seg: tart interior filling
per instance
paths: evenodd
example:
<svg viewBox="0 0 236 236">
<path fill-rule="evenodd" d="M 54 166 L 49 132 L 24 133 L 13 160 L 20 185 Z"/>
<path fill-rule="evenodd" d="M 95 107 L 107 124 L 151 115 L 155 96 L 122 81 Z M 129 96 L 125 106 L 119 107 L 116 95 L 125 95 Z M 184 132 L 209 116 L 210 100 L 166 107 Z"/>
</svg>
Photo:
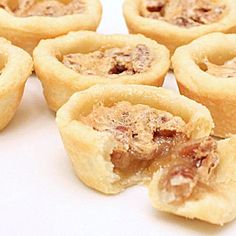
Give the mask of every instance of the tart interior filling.
<svg viewBox="0 0 236 236">
<path fill-rule="evenodd" d="M 219 162 L 219 157 L 217 151 L 217 144 L 215 140 L 211 137 L 207 137 L 202 139 L 193 141 L 189 141 L 181 145 L 172 152 L 166 159 L 169 159 L 168 164 L 163 165 L 161 174 L 161 178 L 158 184 L 158 189 L 162 201 L 168 204 L 180 204 L 190 198 L 193 199 L 198 199 L 203 192 L 207 190 L 213 190 L 214 186 L 210 185 L 210 181 L 214 174 L 214 170 L 217 166 Z"/>
<path fill-rule="evenodd" d="M 142 44 L 138 44 L 135 48 L 128 47 L 118 48 L 113 48 L 102 50 L 103 49 L 86 54 L 79 53 L 64 55 L 62 61 L 65 66 L 83 75 L 96 75 L 103 76 L 116 77 L 120 75 L 132 75 L 137 73 L 141 73 L 147 71 L 150 67 L 153 59 L 151 53 L 149 49 L 146 45 Z"/>
<path fill-rule="evenodd" d="M 164 111 L 158 110 L 142 104 L 132 105 L 131 103 L 122 101 L 124 102 L 119 102 L 111 107 L 106 107 L 101 104 L 94 107 L 91 113 L 87 116 L 81 117 L 81 121 L 85 124 L 91 126 L 94 130 L 111 134 L 115 143 L 115 147 L 110 157 L 114 167 L 113 172 L 123 177 L 128 177 L 146 171 L 145 174 L 150 175 L 152 170 L 154 171 L 157 166 L 155 162 L 158 159 L 166 157 L 171 150 L 178 144 L 185 142 L 189 139 L 185 133 L 186 127 L 186 123 L 181 118 Z"/>
<path fill-rule="evenodd" d="M 10 13 L 15 15 L 16 16 L 20 17 L 39 16 L 47 16 L 56 17 L 66 15 L 76 14 L 81 13 L 84 9 L 85 3 L 81 0 L 72 0 L 67 3 L 67 4 L 62 2 L 64 1 L 54 0 L 22 0 L 14 1 L 4 0 L 0 2 L 0 7 L 5 9 L 6 10 Z"/>
<path fill-rule="evenodd" d="M 235 57 L 232 59 L 227 61 L 222 65 L 217 65 L 210 62 L 206 59 L 205 62 L 206 68 L 206 72 L 212 75 L 217 77 L 230 78 L 236 78 L 236 57 Z"/>
<path fill-rule="evenodd" d="M 142 15 L 145 17 L 155 19 L 162 20 L 175 25 L 182 27 L 188 28 L 196 26 L 204 25 L 219 21 L 223 14 L 225 9 L 225 5 L 224 5 L 218 0 L 214 1 L 202 0 L 144 0 L 144 7 Z"/>
</svg>

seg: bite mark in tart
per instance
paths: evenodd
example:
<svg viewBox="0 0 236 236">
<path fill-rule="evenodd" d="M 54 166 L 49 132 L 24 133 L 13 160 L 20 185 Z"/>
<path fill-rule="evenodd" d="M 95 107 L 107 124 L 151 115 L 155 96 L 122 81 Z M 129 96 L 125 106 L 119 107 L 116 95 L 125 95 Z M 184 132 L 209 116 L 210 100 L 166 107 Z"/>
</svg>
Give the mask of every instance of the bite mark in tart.
<svg viewBox="0 0 236 236">
<path fill-rule="evenodd" d="M 180 92 L 180 93 L 205 105 L 210 111 L 213 117 L 215 125 L 213 132 L 214 136 L 225 137 L 229 137 L 236 134 L 236 123 L 235 119 L 236 115 L 236 97 L 235 93 L 236 89 L 236 84 L 235 75 L 236 77 L 235 60 L 236 55 L 235 48 L 236 38 L 234 34 L 213 33 L 202 37 L 194 41 L 190 44 L 182 47 L 177 50 L 172 58 L 172 63 Z"/>
<path fill-rule="evenodd" d="M 81 117 L 81 121 L 86 125 L 91 126 L 94 130 L 111 134 L 116 143 L 116 144 L 111 155 L 111 161 L 114 166 L 114 172 L 121 175 L 126 176 L 133 175 L 134 173 L 142 171 L 153 163 L 156 159 L 163 158 L 178 144 L 188 140 L 188 137 L 185 132 L 186 126 L 185 122 L 180 117 L 174 116 L 167 112 L 158 110 L 142 104 L 132 105 L 131 103 L 122 101 L 124 102 L 119 102 L 111 107 L 106 107 L 102 105 L 93 108 L 92 112 L 87 117 Z"/>
<path fill-rule="evenodd" d="M 152 59 L 151 52 L 147 46 L 143 44 L 139 44 L 133 48 L 129 47 L 119 48 L 114 48 L 97 51 L 91 53 L 85 54 L 78 53 L 65 55 L 63 58 L 62 63 L 69 68 L 83 75 L 88 75 L 109 76 L 113 75 L 116 77 L 122 75 L 130 75 L 147 71 L 151 67 Z"/>
<path fill-rule="evenodd" d="M 159 167 L 160 160 L 165 159 L 169 153 L 173 151 L 176 146 L 192 139 L 206 136 L 210 133 L 213 126 L 210 115 L 206 109 L 200 105 L 186 98 L 165 89 L 148 86 L 138 85 L 104 85 L 102 86 L 95 86 L 87 90 L 75 94 L 69 100 L 57 113 L 57 121 L 65 147 L 72 162 L 77 174 L 85 184 L 97 190 L 107 194 L 114 194 L 119 192 L 132 185 L 149 181 L 153 174 Z"/>
<path fill-rule="evenodd" d="M 221 18 L 224 13 L 225 5 L 218 1 L 196 0 L 144 0 L 145 10 L 144 8 L 143 16 L 149 18 L 162 20 L 178 26 L 188 28 L 212 23 L 217 21 Z"/>
<path fill-rule="evenodd" d="M 42 1 L 34 0 L 19 0 L 19 2 L 14 4 L 12 4 L 8 1 L 6 0 L 1 2 L 1 8 L 2 8 L 6 10 L 10 13 L 18 17 L 42 16 L 46 16 L 55 17 L 81 13 L 84 9 L 85 4 L 86 3 L 81 0 L 74 0 L 68 1 L 70 2 L 66 4 L 62 2 L 55 0 L 46 0 Z"/>
<path fill-rule="evenodd" d="M 161 86 L 164 82 L 164 78 L 169 69 L 170 62 L 169 57 L 169 51 L 163 46 L 141 35 L 102 35 L 97 33 L 85 31 L 80 31 L 67 34 L 68 35 L 49 40 L 41 41 L 34 53 L 35 71 L 42 83 L 44 90 L 44 94 L 50 108 L 55 111 L 61 107 L 69 98 L 74 92 L 84 90 L 96 84 L 141 84 L 157 86 Z"/>
<path fill-rule="evenodd" d="M 2 0 L 0 3 L 0 36 L 4 37 L 11 41 L 15 45 L 20 47 L 32 54 L 34 49 L 38 44 L 40 40 L 45 39 L 54 38 L 72 31 L 85 30 L 95 31 L 100 22 L 102 13 L 102 7 L 99 0 Z"/>
<path fill-rule="evenodd" d="M 235 173 L 236 159 L 236 138 L 235 136 L 230 139 L 218 142 L 209 137 L 193 141 L 190 141 L 180 145 L 169 157 L 169 162 L 162 165 L 160 170 L 155 173 L 149 187 L 149 193 L 153 206 L 159 210 L 171 213 L 193 219 L 199 219 L 214 224 L 222 225 L 235 219 L 236 215 L 236 208 L 235 199 L 236 193 L 235 189 L 236 185 L 236 177 Z"/>
<path fill-rule="evenodd" d="M 13 117 L 20 103 L 23 94 L 25 83 L 28 78 L 32 72 L 33 63 L 31 57 L 23 50 L 17 47 L 12 45 L 10 42 L 3 38 L 0 38 L 0 115 L 0 131 L 7 126 L 7 125 Z"/>
<path fill-rule="evenodd" d="M 140 33 L 155 40 L 160 43 L 165 45 L 171 52 L 172 55 L 176 48 L 189 43 L 198 37 L 214 32 L 218 32 L 231 33 L 236 32 L 236 2 L 233 0 L 222 0 L 224 1 L 214 0 L 209 1 L 205 0 L 124 0 L 123 13 L 130 33 Z"/>
</svg>

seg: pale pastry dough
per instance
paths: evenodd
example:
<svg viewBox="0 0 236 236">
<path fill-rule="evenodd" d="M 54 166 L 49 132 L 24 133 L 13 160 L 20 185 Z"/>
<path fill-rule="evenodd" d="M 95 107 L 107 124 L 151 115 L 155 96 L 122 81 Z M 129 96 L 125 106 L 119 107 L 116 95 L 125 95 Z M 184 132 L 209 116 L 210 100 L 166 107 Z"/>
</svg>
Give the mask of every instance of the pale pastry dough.
<svg viewBox="0 0 236 236">
<path fill-rule="evenodd" d="M 173 55 L 176 48 L 182 45 L 188 44 L 193 40 L 203 35 L 213 32 L 219 32 L 217 31 L 228 33 L 236 32 L 236 1 L 232 0 L 215 1 L 215 0 L 209 1 L 214 4 L 219 4 L 225 6 L 221 17 L 215 21 L 211 22 L 207 24 L 194 25 L 193 27 L 186 27 L 178 26 L 177 24 L 171 23 L 171 18 L 168 22 L 162 19 L 154 19 L 142 16 L 144 2 L 149 0 L 125 0 L 123 7 L 123 12 L 126 22 L 128 28 L 130 33 L 140 33 L 148 37 L 153 39 L 162 44 L 166 45 Z M 181 0 L 171 1 L 171 4 L 178 4 Z M 159 0 L 159 2 L 167 2 L 167 0 Z M 170 15 L 174 13 L 171 11 Z M 180 19 L 186 19 L 181 17 L 180 17 Z M 155 0 L 151 1 L 155 3 Z"/>
<path fill-rule="evenodd" d="M 163 84 L 164 78 L 169 68 L 170 62 L 168 49 L 152 40 L 148 39 L 141 35 L 103 35 L 92 32 L 84 31 L 72 32 L 65 36 L 63 36 L 53 39 L 41 41 L 37 48 L 34 51 L 33 56 L 34 54 L 35 71 L 42 83 L 45 97 L 50 108 L 55 111 L 65 103 L 74 92 L 83 90 L 97 84 L 141 84 L 159 86 Z M 122 73 L 114 77 L 111 75 L 103 75 L 90 74 L 85 70 L 86 73 L 81 74 L 70 68 L 70 65 L 73 69 L 73 61 L 67 66 L 62 63 L 65 55 L 78 53 L 85 54 L 85 60 L 90 55 L 91 65 L 89 66 L 90 60 L 86 60 L 88 62 L 87 68 L 92 68 L 97 66 L 92 57 L 96 53 L 100 55 L 99 50 L 128 47 L 133 48 L 140 44 L 148 48 L 152 55 L 151 65 L 146 70 L 139 73 L 131 74 L 126 74 Z M 99 66 L 99 61 L 101 64 L 101 60 L 98 60 L 98 68 L 102 68 L 103 65 Z"/>
<path fill-rule="evenodd" d="M 148 181 L 153 167 L 142 172 L 138 171 L 127 177 L 123 177 L 114 171 L 114 165 L 111 160 L 111 155 L 116 145 L 115 141 L 110 133 L 95 130 L 89 125 L 84 123 L 82 118 L 90 114 L 95 106 L 102 104 L 108 108 L 119 102 L 128 102 L 132 104 L 142 104 L 171 114 L 186 123 L 185 130 L 186 135 L 191 139 L 200 138 L 209 135 L 212 129 L 213 125 L 212 119 L 208 110 L 203 106 L 185 97 L 163 88 L 159 88 L 141 85 L 98 85 L 81 92 L 75 93 L 63 107 L 58 111 L 56 120 L 67 152 L 73 164 L 76 173 L 83 182 L 90 187 L 107 194 L 115 194 L 120 192 L 132 185 Z M 125 127 L 118 127 L 121 131 Z"/>
<path fill-rule="evenodd" d="M 2 130 L 10 121 L 14 115 L 19 104 L 21 100 L 24 89 L 25 83 L 27 79 L 30 75 L 32 71 L 33 63 L 31 57 L 26 52 L 21 49 L 17 47 L 12 45 L 10 42 L 3 38 L 0 38 L 0 69 L 1 67 L 0 76 L 0 130 Z"/>
<path fill-rule="evenodd" d="M 218 144 L 217 146 L 219 158 L 219 163 L 215 170 L 213 175 L 208 184 L 208 189 L 204 188 L 196 187 L 196 191 L 200 191 L 198 197 L 190 196 L 190 198 L 179 204 L 174 204 L 168 203 L 161 198 L 161 193 L 158 187 L 161 179 L 162 171 L 157 171 L 152 180 L 149 187 L 149 193 L 153 206 L 159 210 L 172 213 L 178 215 L 193 219 L 199 219 L 213 224 L 217 224 L 222 225 L 236 218 L 236 202 L 235 204 L 236 193 L 236 136 L 233 136 L 232 138 L 217 142 Z"/>
<path fill-rule="evenodd" d="M 58 16 L 53 17 L 49 16 L 44 16 L 40 15 L 23 17 L 16 16 L 3 8 L 2 6 L 0 9 L 0 36 L 4 37 L 11 41 L 14 44 L 22 48 L 31 54 L 41 39 L 45 39 L 52 38 L 62 35 L 66 34 L 71 31 L 84 30 L 96 30 L 100 22 L 102 13 L 102 7 L 99 0 L 85 0 L 85 6 L 82 12 L 75 14 L 68 12 L 68 15 Z M 7 2 L 13 9 L 17 3 L 17 0 L 8 0 Z M 65 0 L 64 1 L 67 5 L 69 1 Z M 34 15 L 35 13 L 31 13 Z"/>
<path fill-rule="evenodd" d="M 236 133 L 236 92 L 236 79 L 233 73 L 233 67 L 230 66 L 233 62 L 232 58 L 236 57 L 236 34 L 211 33 L 196 40 L 190 44 L 182 47 L 177 50 L 172 58 L 172 63 L 177 81 L 181 94 L 182 94 L 203 104 L 209 109 L 213 117 L 215 125 L 214 134 L 215 136 L 224 137 L 228 137 Z M 223 72 L 226 76 L 221 76 Z"/>
</svg>

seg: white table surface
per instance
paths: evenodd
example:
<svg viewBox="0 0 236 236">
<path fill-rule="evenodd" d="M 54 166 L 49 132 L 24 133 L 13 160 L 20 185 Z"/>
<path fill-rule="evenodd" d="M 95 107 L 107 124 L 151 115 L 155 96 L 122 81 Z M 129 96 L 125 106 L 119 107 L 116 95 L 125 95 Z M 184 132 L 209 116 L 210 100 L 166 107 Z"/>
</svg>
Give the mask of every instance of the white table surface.
<svg viewBox="0 0 236 236">
<path fill-rule="evenodd" d="M 213 226 L 204 222 L 187 220 L 179 217 L 161 213 L 152 208 L 148 196 L 146 187 L 138 186 L 131 188 L 116 196 L 105 196 L 84 186 L 75 175 L 70 162 L 63 147 L 54 119 L 54 114 L 48 110 L 42 94 L 42 89 L 39 81 L 33 77 L 28 80 L 22 103 L 10 125 L 0 134 L 0 236 L 12 235 L 17 236 L 51 235 L 64 235 L 68 236 L 79 235 L 83 236 L 92 235 L 106 236 L 127 235 L 201 235 L 236 235 L 236 221 L 223 227 Z M 122 15 L 120 0 L 103 0 L 103 19 L 98 31 L 104 33 L 128 33 Z M 169 76 L 166 87 L 175 88 L 173 76 Z"/>
</svg>

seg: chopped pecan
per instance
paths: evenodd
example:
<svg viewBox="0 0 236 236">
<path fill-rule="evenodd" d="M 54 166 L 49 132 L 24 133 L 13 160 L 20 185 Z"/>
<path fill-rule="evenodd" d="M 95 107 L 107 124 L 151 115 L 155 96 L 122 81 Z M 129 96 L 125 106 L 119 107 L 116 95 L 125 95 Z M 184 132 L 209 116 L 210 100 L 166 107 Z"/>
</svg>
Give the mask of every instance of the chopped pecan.
<svg viewBox="0 0 236 236">
<path fill-rule="evenodd" d="M 120 102 L 111 107 L 100 106 L 94 109 L 92 113 L 83 120 L 88 124 L 93 126 L 95 130 L 111 133 L 116 142 L 116 145 L 111 156 L 111 160 L 114 165 L 114 170 L 125 173 L 129 172 L 132 173 L 137 170 L 139 165 L 143 167 L 150 164 L 149 162 L 157 158 L 163 157 L 177 144 L 185 141 L 187 137 L 184 133 L 185 122 L 180 117 L 175 117 L 169 113 L 157 110 L 145 105 L 137 104 L 139 105 L 133 105 L 128 102 Z"/>
<path fill-rule="evenodd" d="M 225 8 L 224 4 L 219 4 L 207 1 L 208 0 L 193 0 L 189 1 L 179 0 L 146 0 L 146 12 L 144 12 L 144 17 L 147 17 L 155 19 L 163 20 L 176 25 L 187 28 L 200 25 L 207 24 L 217 21 L 221 16 Z"/>
<path fill-rule="evenodd" d="M 118 130 L 122 132 L 124 132 L 128 131 L 128 128 L 124 126 L 119 125 L 119 126 L 116 127 L 116 130 Z"/>
<path fill-rule="evenodd" d="M 145 45 L 139 44 L 134 48 L 127 47 L 121 48 L 111 48 L 104 51 L 97 51 L 86 54 L 82 54 L 78 53 L 74 54 L 69 54 L 64 56 L 62 61 L 64 65 L 82 74 L 89 75 L 89 74 L 105 76 L 110 75 L 118 75 L 122 74 L 131 75 L 137 73 L 141 73 L 145 71 L 150 67 L 152 59 L 149 49 Z M 108 76 L 112 79 L 113 77 Z"/>
<path fill-rule="evenodd" d="M 83 1 L 77 0 L 73 0 L 68 3 L 69 4 L 64 4 L 59 1 L 54 0 L 46 1 L 26 0 L 19 0 L 16 9 L 10 9 L 6 3 L 6 7 L 4 3 L 3 7 L 9 12 L 19 17 L 40 16 L 48 16 L 52 17 L 59 16 L 74 14 L 77 14 L 83 11 L 84 7 L 84 3 L 81 2 Z"/>
<path fill-rule="evenodd" d="M 196 171 L 192 166 L 185 163 L 183 164 L 177 164 L 171 167 L 171 169 L 164 175 L 162 184 L 164 187 L 164 200 L 168 203 L 178 203 L 183 201 L 191 195 L 194 187 L 196 186 L 197 180 Z"/>
<path fill-rule="evenodd" d="M 139 73 L 143 71 L 150 66 L 151 60 L 150 50 L 144 45 L 142 44 L 138 44 L 133 51 L 132 56 L 133 70 L 138 73 Z"/>
<path fill-rule="evenodd" d="M 154 0 L 148 0 L 147 3 L 147 10 L 151 12 L 161 12 L 163 9 L 166 3 L 166 1 L 164 0 L 158 0 L 160 1 Z"/>
<path fill-rule="evenodd" d="M 182 202 L 189 197 L 190 197 L 193 192 L 194 187 L 200 182 L 207 185 L 212 173 L 212 170 L 218 165 L 219 159 L 217 152 L 217 145 L 215 140 L 211 137 L 207 137 L 202 139 L 188 142 L 180 145 L 180 146 L 171 156 L 170 164 L 165 168 L 164 173 L 161 178 L 160 187 L 163 193 L 163 200 L 167 202 L 176 204 Z"/>
</svg>

